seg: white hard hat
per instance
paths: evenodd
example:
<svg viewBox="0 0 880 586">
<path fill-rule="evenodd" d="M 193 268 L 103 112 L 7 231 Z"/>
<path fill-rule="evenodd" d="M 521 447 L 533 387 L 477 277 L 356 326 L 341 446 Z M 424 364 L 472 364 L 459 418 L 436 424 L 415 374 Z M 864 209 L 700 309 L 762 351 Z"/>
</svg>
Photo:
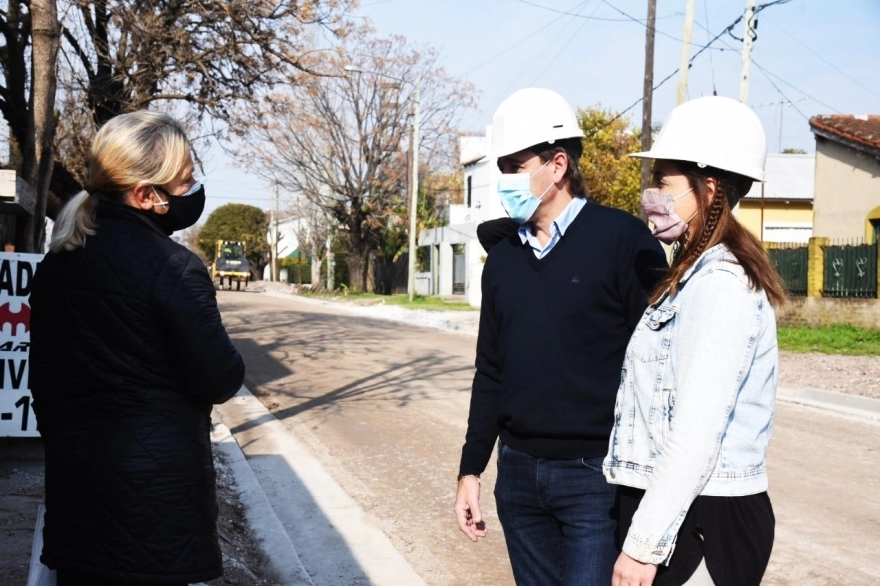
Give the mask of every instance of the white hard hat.
<svg viewBox="0 0 880 586">
<path fill-rule="evenodd" d="M 487 158 L 503 157 L 543 143 L 570 138 L 582 138 L 584 134 L 579 126 L 575 112 L 562 96 L 551 90 L 539 88 L 526 88 L 516 92 L 503 101 L 496 111 L 493 118 L 492 143 Z"/>
<path fill-rule="evenodd" d="M 708 96 L 691 100 L 674 108 L 665 121 L 658 137 L 649 151 L 636 153 L 630 156 L 646 158 L 687 161 L 728 171 L 759 181 L 763 181 L 767 147 L 765 132 L 757 115 L 748 107 L 733 99 L 719 96 Z"/>
</svg>

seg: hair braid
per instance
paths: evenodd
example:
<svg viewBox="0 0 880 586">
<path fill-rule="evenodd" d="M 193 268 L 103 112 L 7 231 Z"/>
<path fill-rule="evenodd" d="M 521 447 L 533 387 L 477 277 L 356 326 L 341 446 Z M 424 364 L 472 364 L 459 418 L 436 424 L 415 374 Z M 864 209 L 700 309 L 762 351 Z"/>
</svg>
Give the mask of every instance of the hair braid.
<svg viewBox="0 0 880 586">
<path fill-rule="evenodd" d="M 699 256 L 705 251 L 717 228 L 718 224 L 727 202 L 727 196 L 719 190 L 716 193 L 714 200 L 708 211 L 705 226 L 699 242 L 694 252 L 694 256 Z"/>
</svg>

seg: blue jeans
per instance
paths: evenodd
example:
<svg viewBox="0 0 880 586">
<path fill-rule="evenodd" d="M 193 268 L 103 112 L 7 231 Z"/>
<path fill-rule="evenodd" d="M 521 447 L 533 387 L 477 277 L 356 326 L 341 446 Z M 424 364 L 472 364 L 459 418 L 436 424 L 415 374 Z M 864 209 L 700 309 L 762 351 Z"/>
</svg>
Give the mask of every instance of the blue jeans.
<svg viewBox="0 0 880 586">
<path fill-rule="evenodd" d="M 499 442 L 498 457 L 498 476 L 495 489 L 496 506 L 503 530 L 516 583 L 521 586 L 610 586 L 613 567 L 619 553 L 616 543 L 617 517 L 617 487 L 607 483 L 602 472 L 603 457 L 589 459 L 553 460 L 533 457 Z"/>
</svg>

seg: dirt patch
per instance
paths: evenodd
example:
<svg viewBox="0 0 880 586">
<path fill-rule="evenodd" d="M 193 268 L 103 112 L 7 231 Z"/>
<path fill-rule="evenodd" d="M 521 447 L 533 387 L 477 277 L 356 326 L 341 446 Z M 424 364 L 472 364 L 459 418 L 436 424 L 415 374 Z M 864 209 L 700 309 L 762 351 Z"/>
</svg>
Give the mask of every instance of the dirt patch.
<svg viewBox="0 0 880 586">
<path fill-rule="evenodd" d="M 0 586 L 26 586 L 38 506 L 44 501 L 44 469 L 42 461 L 0 461 L 0 553 Z"/>
<path fill-rule="evenodd" d="M 44 466 L 42 461 L 27 461 L 23 462 L 0 462 L 0 561 L 0 586 L 26 586 L 38 506 L 44 501 Z M 243 505 L 236 490 L 233 475 L 222 454 L 215 453 L 219 511 L 218 530 L 224 563 L 224 576 L 206 583 L 210 586 L 238 585 L 243 586 L 278 586 L 282 584 L 269 572 L 267 561 L 247 528 Z"/>
<path fill-rule="evenodd" d="M 798 353 L 782 351 L 780 355 L 780 375 L 779 386 L 785 388 L 816 388 L 875 398 L 880 398 L 880 356 L 850 356 L 814 353 Z"/>
</svg>

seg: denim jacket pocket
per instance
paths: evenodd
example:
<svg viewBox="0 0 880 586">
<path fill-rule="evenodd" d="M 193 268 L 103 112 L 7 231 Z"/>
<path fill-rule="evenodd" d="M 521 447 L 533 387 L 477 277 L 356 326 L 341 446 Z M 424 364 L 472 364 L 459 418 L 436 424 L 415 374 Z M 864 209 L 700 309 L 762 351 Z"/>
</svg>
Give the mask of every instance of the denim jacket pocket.
<svg viewBox="0 0 880 586">
<path fill-rule="evenodd" d="M 670 432 L 674 416 L 675 396 L 675 391 L 671 388 L 662 388 L 655 393 L 655 398 L 656 402 L 653 408 L 653 413 L 651 431 L 653 442 L 653 453 L 657 454 L 661 453 Z"/>
<path fill-rule="evenodd" d="M 677 314 L 677 309 L 671 306 L 661 306 L 646 314 L 633 336 L 630 343 L 630 349 L 633 357 L 642 362 L 651 362 L 667 358 L 673 333 L 674 319 Z"/>
</svg>

